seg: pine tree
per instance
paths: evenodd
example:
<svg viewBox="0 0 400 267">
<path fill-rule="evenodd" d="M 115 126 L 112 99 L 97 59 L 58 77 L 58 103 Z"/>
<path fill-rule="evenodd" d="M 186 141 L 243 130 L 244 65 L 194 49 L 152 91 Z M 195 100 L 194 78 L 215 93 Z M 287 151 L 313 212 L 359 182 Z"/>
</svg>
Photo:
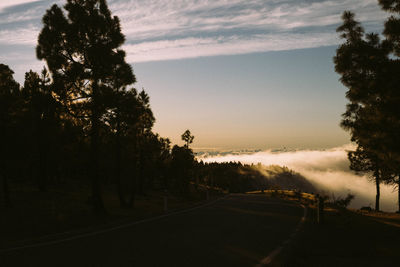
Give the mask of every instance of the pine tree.
<svg viewBox="0 0 400 267">
<path fill-rule="evenodd" d="M 385 150 L 379 155 L 385 159 L 394 176 L 398 177 L 392 181 L 397 185 L 398 193 L 398 212 L 400 212 L 400 130 L 400 50 L 400 2 L 397 0 L 379 0 L 379 3 L 382 9 L 390 13 L 390 17 L 385 21 L 383 33 L 389 46 L 391 55 L 388 62 L 383 79 L 385 82 L 386 88 L 384 96 L 385 105 L 384 106 L 384 115 L 387 122 L 385 134 L 383 136 L 382 148 Z"/>
<path fill-rule="evenodd" d="M 123 87 L 135 82 L 135 78 L 130 67 L 125 61 L 125 52 L 119 48 L 126 41 L 121 31 L 120 22 L 117 16 L 112 17 L 105 0 L 68 0 L 64 8 L 67 13 L 67 17 L 59 6 L 53 5 L 46 13 L 43 18 L 43 27 L 40 33 L 36 50 L 38 59 L 45 59 L 53 80 L 53 92 L 57 99 L 65 108 L 68 113 L 82 120 L 90 138 L 90 175 L 92 182 L 92 201 L 95 212 L 104 212 L 105 210 L 101 195 L 99 172 L 100 134 L 104 117 L 109 104 L 108 97 L 117 88 Z"/>
<path fill-rule="evenodd" d="M 345 95 L 350 101 L 343 116 L 341 126 L 350 132 L 352 141 L 357 144 L 357 150 L 349 153 L 349 158 L 354 170 L 368 170 L 373 173 L 377 187 L 377 195 L 376 208 L 379 209 L 379 182 L 393 183 L 395 175 L 400 173 L 399 169 L 400 163 L 400 117 L 399 76 L 398 42 L 400 32 L 396 32 L 394 25 L 400 25 L 397 18 L 391 16 L 385 24 L 385 33 L 386 39 L 380 40 L 379 35 L 374 33 L 365 34 L 359 22 L 355 21 L 353 12 L 345 11 L 342 17 L 343 23 L 337 30 L 346 41 L 340 46 L 334 59 L 335 69 L 341 76 L 341 82 L 349 89 Z M 379 2 L 386 11 L 399 12 L 397 1 L 383 0 Z"/>
<path fill-rule="evenodd" d="M 185 147 L 188 148 L 191 143 L 193 143 L 194 138 L 193 134 L 192 136 L 190 130 L 186 130 L 181 136 L 181 138 L 185 143 Z"/>
<path fill-rule="evenodd" d="M 46 69 L 43 70 L 40 76 L 37 72 L 30 71 L 25 74 L 25 79 L 21 94 L 24 101 L 24 123 L 27 130 L 27 138 L 29 142 L 30 165 L 32 170 L 35 170 L 35 179 L 39 189 L 42 191 L 46 190 L 48 171 L 50 165 L 49 161 L 55 155 L 51 155 L 51 151 L 54 146 L 54 142 L 53 141 L 57 134 L 58 114 L 57 116 L 58 104 L 51 94 L 50 83 L 50 78 Z"/>
<path fill-rule="evenodd" d="M 9 193 L 9 177 L 13 170 L 14 160 L 19 156 L 15 154 L 18 149 L 14 146 L 18 141 L 15 135 L 19 132 L 16 131 L 17 117 L 16 113 L 20 95 L 20 87 L 13 77 L 14 72 L 6 65 L 0 63 L 0 150 L 0 175 L 2 179 L 3 194 L 5 207 L 11 206 L 10 194 Z"/>
</svg>

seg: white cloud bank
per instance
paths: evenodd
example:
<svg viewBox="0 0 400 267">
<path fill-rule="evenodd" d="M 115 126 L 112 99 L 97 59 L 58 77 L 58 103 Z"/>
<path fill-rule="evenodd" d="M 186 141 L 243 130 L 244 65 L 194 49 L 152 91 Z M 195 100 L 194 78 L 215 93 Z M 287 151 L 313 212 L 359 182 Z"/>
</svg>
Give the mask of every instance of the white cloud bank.
<svg viewBox="0 0 400 267">
<path fill-rule="evenodd" d="M 228 162 L 232 161 L 241 162 L 245 164 L 257 163 L 261 163 L 265 165 L 270 165 L 274 164 L 288 167 L 302 174 L 312 183 L 318 187 L 335 194 L 335 196 L 344 196 L 349 192 L 355 194 L 356 198 L 352 204 L 352 207 L 357 208 L 370 205 L 374 207 L 376 190 L 374 183 L 369 181 L 367 176 L 358 176 L 349 170 L 349 162 L 347 158 L 347 151 L 354 148 L 350 145 L 326 150 L 304 150 L 285 152 L 277 152 L 267 151 L 247 154 L 216 156 L 201 158 L 205 162 Z M 393 192 L 393 187 L 381 185 L 381 209 L 387 211 L 393 211 L 397 210 L 397 192 Z"/>
</svg>

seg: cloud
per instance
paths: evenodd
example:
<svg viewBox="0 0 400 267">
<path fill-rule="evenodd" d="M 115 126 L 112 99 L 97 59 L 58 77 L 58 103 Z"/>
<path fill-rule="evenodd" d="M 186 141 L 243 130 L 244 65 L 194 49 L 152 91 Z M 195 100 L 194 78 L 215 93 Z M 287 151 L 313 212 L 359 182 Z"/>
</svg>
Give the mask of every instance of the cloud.
<svg viewBox="0 0 400 267">
<path fill-rule="evenodd" d="M 276 51 L 296 49 L 309 48 L 317 46 L 333 45 L 338 43 L 337 37 L 328 33 L 314 33 L 306 36 L 302 34 L 259 34 L 251 36 L 251 38 L 235 35 L 227 37 L 193 38 L 185 38 L 173 40 L 164 40 L 134 44 L 129 44 L 124 46 L 128 56 L 127 58 L 129 62 L 140 62 L 190 58 L 209 56 L 243 54 L 264 51 Z"/>
<path fill-rule="evenodd" d="M 334 148 L 326 150 L 310 150 L 288 151 L 279 151 L 277 152 L 267 151 L 234 155 L 235 154 L 229 154 L 221 156 L 215 155 L 210 157 L 202 156 L 201 159 L 205 162 L 231 162 L 229 161 L 241 162 L 245 164 L 254 164 L 261 163 L 265 165 L 277 165 L 286 166 L 302 174 L 313 184 L 329 193 L 333 193 L 337 196 L 344 196 L 349 192 L 355 194 L 356 198 L 352 205 L 355 209 L 363 206 L 374 205 L 375 201 L 375 187 L 374 183 L 370 181 L 370 176 L 366 175 L 362 176 L 356 175 L 349 169 L 349 162 L 347 158 L 347 151 L 355 148 L 351 144 L 346 146 Z M 396 211 L 397 197 L 397 192 L 393 192 L 393 188 L 385 185 L 381 185 L 381 206 L 383 210 L 392 211 Z"/>
<path fill-rule="evenodd" d="M 31 48 L 35 46 L 37 42 L 38 33 L 39 29 L 33 25 L 27 25 L 26 28 L 22 28 L 13 30 L 0 30 L 0 45 L 27 45 L 27 48 Z"/>
<path fill-rule="evenodd" d="M 127 35 L 133 34 L 133 39 L 165 37 L 178 34 L 191 35 L 201 32 L 211 33 L 218 30 L 218 35 L 228 30 L 248 30 L 243 35 L 251 35 L 251 31 L 257 30 L 271 32 L 276 32 L 283 29 L 288 30 L 306 27 L 322 27 L 340 23 L 340 16 L 344 10 L 356 10 L 358 16 L 364 21 L 381 21 L 384 17 L 384 13 L 380 11 L 375 0 L 359 1 L 342 0 L 334 1 L 265 1 L 261 0 L 243 1 L 224 1 L 220 0 L 214 1 L 140 1 L 110 2 L 111 8 L 121 19 Z"/>
<path fill-rule="evenodd" d="M 319 0 L 274 0 L 270 1 L 258 0 L 217 0 L 213 1 L 205 0 L 194 1 L 174 0 L 108 0 L 109 5 L 114 14 L 119 16 L 121 20 L 123 31 L 127 38 L 126 48 L 131 62 L 136 62 L 208 56 L 284 50 L 334 45 L 338 43 L 337 35 L 334 29 L 340 22 L 340 15 L 345 10 L 354 10 L 360 20 L 374 29 L 378 29 L 384 19 L 385 15 L 379 8 L 375 0 L 366 0 L 362 1 L 344 0 L 329 1 Z M 0 44 L 27 44 L 34 46 L 41 26 L 40 21 L 46 9 L 55 3 L 62 4 L 66 1 L 47 0 L 37 1 L 19 0 L 17 1 L 2 1 L 0 5 L 0 25 L 2 29 L 0 33 Z"/>
<path fill-rule="evenodd" d="M 5 10 L 7 8 L 13 6 L 29 3 L 40 1 L 41 0 L 2 0 L 0 3 L 0 12 Z"/>
</svg>

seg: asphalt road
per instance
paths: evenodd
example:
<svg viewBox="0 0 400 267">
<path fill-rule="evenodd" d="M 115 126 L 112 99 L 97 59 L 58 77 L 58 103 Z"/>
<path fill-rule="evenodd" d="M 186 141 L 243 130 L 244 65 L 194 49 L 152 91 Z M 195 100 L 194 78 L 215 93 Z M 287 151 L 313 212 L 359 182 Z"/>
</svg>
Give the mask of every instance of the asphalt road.
<svg viewBox="0 0 400 267">
<path fill-rule="evenodd" d="M 0 266 L 86 266 L 90 267 L 107 266 L 253 266 L 258 263 L 292 234 L 303 215 L 303 208 L 294 204 L 276 199 L 269 199 L 261 195 L 233 195 L 218 201 L 212 205 L 193 210 L 189 212 L 173 215 L 157 220 L 136 225 L 121 229 L 46 246 L 28 248 L 6 252 L 0 252 Z"/>
</svg>

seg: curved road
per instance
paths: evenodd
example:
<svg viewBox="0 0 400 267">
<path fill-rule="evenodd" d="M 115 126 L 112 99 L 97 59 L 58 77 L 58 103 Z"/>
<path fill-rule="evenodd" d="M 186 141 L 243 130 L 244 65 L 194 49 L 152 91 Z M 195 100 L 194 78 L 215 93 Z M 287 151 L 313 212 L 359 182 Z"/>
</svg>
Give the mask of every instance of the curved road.
<svg viewBox="0 0 400 267">
<path fill-rule="evenodd" d="M 88 266 L 92 267 L 109 266 L 236 266 L 253 266 L 257 264 L 284 241 L 293 233 L 303 214 L 303 208 L 292 203 L 277 199 L 270 199 L 260 195 L 253 195 L 235 194 L 218 201 L 212 205 L 193 210 L 189 212 L 168 216 L 160 219 L 108 232 L 51 245 L 23 249 L 6 252 L 0 252 L 0 266 Z"/>
</svg>

